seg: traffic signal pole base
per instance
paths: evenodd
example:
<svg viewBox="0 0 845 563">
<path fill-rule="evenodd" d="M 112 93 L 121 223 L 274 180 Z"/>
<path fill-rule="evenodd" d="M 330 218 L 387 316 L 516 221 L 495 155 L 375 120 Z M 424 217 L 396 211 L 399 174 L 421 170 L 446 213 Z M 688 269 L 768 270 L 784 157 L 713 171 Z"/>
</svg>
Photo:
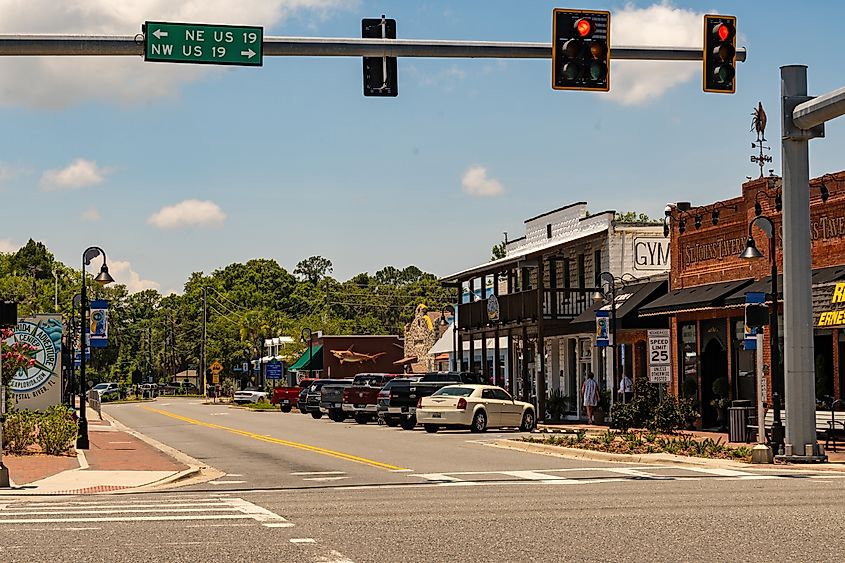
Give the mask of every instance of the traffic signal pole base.
<svg viewBox="0 0 845 563">
<path fill-rule="evenodd" d="M 808 444 L 803 455 L 793 452 L 793 448 L 792 444 L 785 444 L 785 455 L 776 455 L 774 460 L 793 463 L 823 463 L 828 462 L 828 457 L 824 452 L 822 447 L 818 443 L 814 444 Z"/>
<path fill-rule="evenodd" d="M 752 449 L 752 453 L 751 464 L 773 464 L 773 453 L 771 448 L 764 444 L 756 444 Z"/>
<path fill-rule="evenodd" d="M 7 467 L 0 462 L 0 488 L 11 488 L 11 483 L 9 471 Z"/>
<path fill-rule="evenodd" d="M 85 450 L 89 449 L 88 429 L 88 425 L 87 420 L 81 419 L 79 421 L 79 434 L 76 443 L 76 448 Z"/>
</svg>

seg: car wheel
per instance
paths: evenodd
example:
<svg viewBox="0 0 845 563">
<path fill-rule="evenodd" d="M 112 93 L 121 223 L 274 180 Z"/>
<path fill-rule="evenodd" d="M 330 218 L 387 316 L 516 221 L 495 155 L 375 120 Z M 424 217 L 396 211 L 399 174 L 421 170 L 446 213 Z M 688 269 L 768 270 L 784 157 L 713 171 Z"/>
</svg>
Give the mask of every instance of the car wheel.
<svg viewBox="0 0 845 563">
<path fill-rule="evenodd" d="M 334 421 L 335 422 L 342 422 L 344 421 L 346 417 L 343 413 L 342 411 L 331 411 L 329 414 L 330 419 Z"/>
<path fill-rule="evenodd" d="M 475 415 L 472 422 L 471 431 L 477 433 L 486 431 L 487 426 L 487 422 L 486 413 L 480 409 Z"/>
<path fill-rule="evenodd" d="M 527 410 L 523 416 L 521 425 L 520 430 L 524 432 L 529 432 L 533 430 L 535 425 L 535 419 L 533 411 Z"/>
<path fill-rule="evenodd" d="M 396 418 L 392 417 L 385 417 L 384 419 L 387 426 L 392 428 L 398 426 L 399 422 Z"/>
<path fill-rule="evenodd" d="M 280 407 L 282 412 L 287 413 L 291 412 L 292 408 L 291 406 L 282 406 Z"/>
<path fill-rule="evenodd" d="M 311 414 L 312 418 L 317 419 L 319 419 L 323 417 L 322 412 L 311 412 Z"/>
<path fill-rule="evenodd" d="M 403 430 L 413 430 L 417 423 L 416 416 L 411 416 L 403 417 L 400 424 Z"/>
<path fill-rule="evenodd" d="M 355 418 L 356 423 L 361 424 L 366 424 L 369 422 L 370 418 L 369 416 L 362 414 L 357 414 L 356 413 Z"/>
<path fill-rule="evenodd" d="M 424 428 L 427 433 L 436 433 L 439 429 L 440 428 L 436 425 L 430 424 L 424 424 Z"/>
</svg>

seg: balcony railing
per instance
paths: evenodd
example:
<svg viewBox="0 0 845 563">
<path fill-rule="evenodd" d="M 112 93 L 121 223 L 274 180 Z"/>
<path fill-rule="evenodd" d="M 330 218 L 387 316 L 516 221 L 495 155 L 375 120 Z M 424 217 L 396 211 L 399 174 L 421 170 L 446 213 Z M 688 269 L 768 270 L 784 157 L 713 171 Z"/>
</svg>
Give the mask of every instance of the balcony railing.
<svg viewBox="0 0 845 563">
<path fill-rule="evenodd" d="M 499 319 L 494 321 L 489 319 L 487 299 L 458 305 L 458 329 L 477 329 L 488 325 L 530 322 L 536 322 L 538 316 L 537 289 L 498 296 L 499 310 Z M 568 320 L 573 319 L 592 306 L 591 289 L 568 289 L 559 288 L 544 290 L 543 301 L 543 314 L 545 319 L 556 320 Z"/>
</svg>

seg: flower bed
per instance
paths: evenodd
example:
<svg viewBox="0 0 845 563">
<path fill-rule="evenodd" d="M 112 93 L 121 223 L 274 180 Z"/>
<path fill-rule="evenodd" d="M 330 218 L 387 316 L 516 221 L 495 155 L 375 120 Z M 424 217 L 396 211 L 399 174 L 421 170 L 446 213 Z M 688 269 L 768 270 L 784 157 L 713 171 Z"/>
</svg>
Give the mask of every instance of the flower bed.
<svg viewBox="0 0 845 563">
<path fill-rule="evenodd" d="M 669 435 L 646 431 L 628 431 L 624 432 L 609 430 L 597 436 L 589 436 L 583 431 L 567 436 L 552 436 L 540 438 L 530 436 L 522 439 L 527 442 L 620 454 L 638 454 L 665 453 L 684 456 L 734 460 L 750 462 L 752 449 L 746 446 L 734 447 L 724 444 L 721 439 L 705 438 L 701 439 L 689 434 Z"/>
</svg>

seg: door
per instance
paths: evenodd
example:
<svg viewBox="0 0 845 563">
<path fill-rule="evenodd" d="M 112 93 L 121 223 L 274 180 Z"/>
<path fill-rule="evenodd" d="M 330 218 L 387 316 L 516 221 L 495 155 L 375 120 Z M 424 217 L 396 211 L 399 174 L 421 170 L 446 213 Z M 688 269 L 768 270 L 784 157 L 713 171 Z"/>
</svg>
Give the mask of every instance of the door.
<svg viewBox="0 0 845 563">
<path fill-rule="evenodd" d="M 502 416 L 502 426 L 520 426 L 522 419 L 522 406 L 514 403 L 511 396 L 505 391 L 501 389 L 493 389 L 493 397 L 501 402 Z"/>
<path fill-rule="evenodd" d="M 483 389 L 481 398 L 487 412 L 488 420 L 488 426 L 495 427 L 503 426 L 503 405 L 501 400 L 495 398 L 493 389 Z"/>
</svg>

